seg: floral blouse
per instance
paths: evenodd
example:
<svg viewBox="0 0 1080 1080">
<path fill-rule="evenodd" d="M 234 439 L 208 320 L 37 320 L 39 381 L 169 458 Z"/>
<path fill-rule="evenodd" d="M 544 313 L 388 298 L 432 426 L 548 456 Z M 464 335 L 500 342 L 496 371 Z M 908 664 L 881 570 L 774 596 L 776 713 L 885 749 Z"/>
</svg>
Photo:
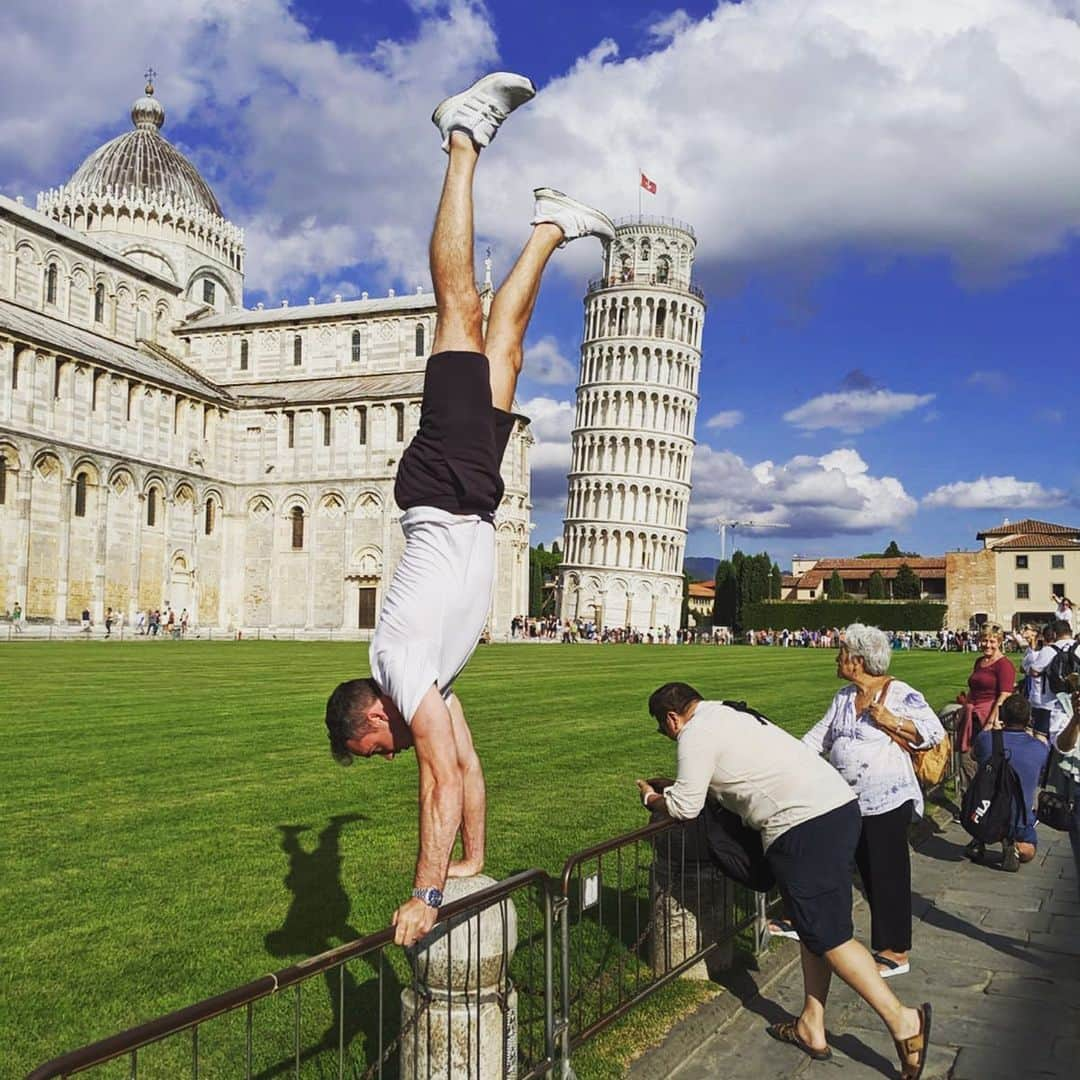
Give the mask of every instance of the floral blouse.
<svg viewBox="0 0 1080 1080">
<path fill-rule="evenodd" d="M 857 714 L 855 709 L 856 687 L 849 684 L 837 693 L 821 721 L 805 734 L 802 741 L 819 753 L 823 752 L 857 795 L 862 816 L 873 816 L 895 809 L 910 799 L 914 804 L 914 815 L 921 816 L 924 806 L 922 791 L 914 772 L 910 754 L 872 721 L 867 713 Z M 888 686 L 884 706 L 895 715 L 914 724 L 922 739 L 912 749 L 926 749 L 940 743 L 945 733 L 940 721 L 921 693 L 902 681 L 894 679 Z"/>
</svg>

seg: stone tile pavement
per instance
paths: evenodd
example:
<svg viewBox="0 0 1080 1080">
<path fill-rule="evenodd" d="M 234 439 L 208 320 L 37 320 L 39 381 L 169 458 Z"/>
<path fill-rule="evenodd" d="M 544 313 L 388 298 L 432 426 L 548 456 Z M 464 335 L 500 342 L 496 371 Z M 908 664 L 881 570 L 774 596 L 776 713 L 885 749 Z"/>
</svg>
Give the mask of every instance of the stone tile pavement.
<svg viewBox="0 0 1080 1080">
<path fill-rule="evenodd" d="M 1004 1080 L 1008 1078 L 1080 1078 L 1080 904 L 1068 836 L 1042 827 L 1037 858 L 1014 875 L 999 870 L 996 850 L 988 854 L 987 865 L 974 865 L 961 854 L 968 836 L 950 822 L 913 852 L 914 924 L 911 974 L 891 980 L 895 991 L 908 1005 L 930 1000 L 934 1008 L 932 1048 L 923 1080 Z M 723 980 L 730 992 L 711 1001 L 675 1027 L 662 1045 L 635 1062 L 628 1075 L 635 1080 L 771 1080 L 793 1077 L 823 1080 L 838 1074 L 845 1079 L 899 1075 L 892 1041 L 874 1013 L 839 980 L 832 981 L 828 1025 L 833 1060 L 817 1064 L 795 1049 L 772 1041 L 764 1032 L 769 1023 L 800 1011 L 802 995 L 796 944 L 776 940 L 760 972 L 734 972 Z M 856 910 L 857 936 L 868 942 L 868 911 L 861 901 Z"/>
</svg>

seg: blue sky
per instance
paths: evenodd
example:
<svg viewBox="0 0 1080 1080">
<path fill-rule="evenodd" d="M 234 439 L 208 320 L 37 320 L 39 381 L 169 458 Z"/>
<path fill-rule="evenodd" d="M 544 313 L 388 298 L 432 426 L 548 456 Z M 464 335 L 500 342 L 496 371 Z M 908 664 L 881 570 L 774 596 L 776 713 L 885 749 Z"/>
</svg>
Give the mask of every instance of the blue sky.
<svg viewBox="0 0 1080 1080">
<path fill-rule="evenodd" d="M 520 3 L 466 0 L 316 2 L 179 0 L 167 6 L 76 0 L 57 6 L 14 0 L 0 11 L 0 37 L 19 43 L 0 72 L 0 191 L 27 196 L 65 179 L 89 151 L 123 129 L 145 65 L 154 64 L 168 119 L 164 133 L 197 162 L 233 220 L 248 230 L 248 303 L 427 286 L 424 249 L 443 159 L 427 115 L 440 97 L 495 66 L 528 72 L 542 91 L 486 152 L 478 188 L 480 247 L 492 246 L 498 277 L 525 237 L 533 185 L 559 186 L 620 215 L 636 209 L 639 164 L 660 184 L 645 210 L 689 219 L 698 233 L 697 277 L 708 298 L 689 554 L 715 554 L 717 516 L 775 522 L 788 528 L 739 538 L 744 550 L 768 549 L 784 565 L 794 552 L 836 555 L 879 549 L 891 538 L 924 554 L 975 545 L 975 532 L 1010 515 L 1076 522 L 1080 475 L 1072 449 L 1079 399 L 1075 342 L 1080 274 L 1080 5 L 1074 0 L 748 0 L 732 3 Z M 547 542 L 559 534 L 584 282 L 599 269 L 599 248 L 587 241 L 561 252 L 537 306 L 519 399 L 535 420 L 535 539 Z"/>
</svg>

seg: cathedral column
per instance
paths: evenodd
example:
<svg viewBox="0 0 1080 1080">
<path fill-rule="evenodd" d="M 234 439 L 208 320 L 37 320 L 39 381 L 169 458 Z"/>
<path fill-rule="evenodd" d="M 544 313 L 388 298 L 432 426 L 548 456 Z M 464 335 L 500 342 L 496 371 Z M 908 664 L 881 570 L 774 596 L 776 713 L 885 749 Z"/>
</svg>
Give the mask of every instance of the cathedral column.
<svg viewBox="0 0 1080 1080">
<path fill-rule="evenodd" d="M 93 598 L 94 619 L 98 622 L 102 622 L 104 615 L 106 586 L 107 518 L 108 499 L 110 490 L 108 483 L 101 483 L 101 473 L 99 468 L 98 477 L 97 508 L 95 532 L 95 556 Z"/>
<path fill-rule="evenodd" d="M 133 490 L 133 497 L 135 504 L 135 524 L 130 566 L 131 583 L 129 609 L 127 616 L 130 625 L 134 625 L 137 620 L 137 614 L 141 607 L 140 589 L 141 569 L 142 534 L 145 521 L 145 495 Z"/>
<path fill-rule="evenodd" d="M 28 575 L 31 528 L 31 507 L 33 476 L 32 454 L 28 454 L 25 462 L 21 460 L 17 482 L 16 503 L 16 515 L 20 534 L 17 548 L 16 583 L 16 596 L 25 612 L 28 608 Z"/>
<path fill-rule="evenodd" d="M 61 497 L 57 567 L 59 575 L 57 585 L 55 620 L 60 623 L 65 622 L 67 617 L 67 600 L 69 577 L 70 539 L 70 526 L 73 495 L 74 479 L 61 479 L 60 487 Z"/>
</svg>

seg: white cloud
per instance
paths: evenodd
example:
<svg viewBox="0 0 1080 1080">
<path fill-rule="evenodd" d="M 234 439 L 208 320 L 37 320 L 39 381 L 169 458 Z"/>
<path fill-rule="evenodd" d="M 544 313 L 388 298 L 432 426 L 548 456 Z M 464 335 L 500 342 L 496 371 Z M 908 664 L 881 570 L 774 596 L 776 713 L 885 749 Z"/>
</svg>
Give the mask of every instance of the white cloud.
<svg viewBox="0 0 1080 1080">
<path fill-rule="evenodd" d="M 751 465 L 735 454 L 700 445 L 695 449 L 690 527 L 713 525 L 719 517 L 752 520 L 767 524 L 781 524 L 790 527 L 782 535 L 794 538 L 867 533 L 904 524 L 918 508 L 897 478 L 871 476 L 867 463 L 853 449 L 839 449 L 820 457 L 799 455 L 780 465 L 768 460 Z"/>
<path fill-rule="evenodd" d="M 899 417 L 934 400 L 935 394 L 919 394 L 900 393 L 885 389 L 851 390 L 822 394 L 785 413 L 783 419 L 806 431 L 833 429 L 850 434 L 856 434 Z"/>
<path fill-rule="evenodd" d="M 705 428 L 723 430 L 733 428 L 741 424 L 744 418 L 744 414 L 739 410 L 722 410 L 709 418 L 705 424 Z"/>
<path fill-rule="evenodd" d="M 544 395 L 517 403 L 517 410 L 531 419 L 530 431 L 535 441 L 530 452 L 530 461 L 532 478 L 531 495 L 534 506 L 538 511 L 562 511 L 565 507 L 567 491 L 567 478 L 571 457 L 571 433 L 574 417 L 574 407 L 569 401 L 560 401 Z"/>
<path fill-rule="evenodd" d="M 800 268 L 822 265 L 823 256 L 848 249 L 947 255 L 972 279 L 1057 249 L 1080 225 L 1080 35 L 1075 4 L 1041 0 L 745 0 L 696 20 L 679 11 L 654 24 L 650 54 L 621 58 L 616 41 L 600 41 L 514 118 L 480 165 L 477 226 L 506 267 L 527 231 L 531 186 L 549 183 L 618 214 L 635 208 L 636 190 L 623 182 L 640 164 L 662 184 L 648 210 L 691 220 L 699 231 L 698 272 L 765 263 Z M 218 133 L 221 147 L 187 146 L 248 238 L 249 285 L 272 292 L 295 287 L 306 273 L 337 282 L 348 266 L 366 262 L 380 278 L 363 289 L 427 281 L 425 244 L 444 161 L 427 117 L 439 98 L 499 61 L 495 23 L 481 0 L 413 0 L 417 27 L 409 37 L 350 52 L 317 37 L 283 0 L 250 0 L 232 5 L 195 0 L 148 6 L 112 0 L 70 0 L 62 5 L 10 0 L 0 7 L 0 40 L 13 42 L 0 69 L 0 174 L 8 191 L 27 194 L 62 181 L 78 158 L 127 126 L 126 109 L 139 88 L 131 74 L 132 58 L 153 57 L 172 133 L 181 120 Z M 557 264 L 576 273 L 596 270 L 599 250 L 590 243 L 570 245 Z"/>
<path fill-rule="evenodd" d="M 523 374 L 529 379 L 538 383 L 552 385 L 575 385 L 577 380 L 577 370 L 573 363 L 564 356 L 556 339 L 548 334 L 535 342 L 526 344 Z"/>
<path fill-rule="evenodd" d="M 1061 489 L 1045 488 L 1040 482 L 1019 480 L 1014 476 L 984 476 L 972 482 L 955 482 L 940 486 L 923 497 L 924 506 L 963 509 L 983 509 L 1046 508 L 1060 505 L 1067 500 L 1067 493 Z"/>
</svg>

